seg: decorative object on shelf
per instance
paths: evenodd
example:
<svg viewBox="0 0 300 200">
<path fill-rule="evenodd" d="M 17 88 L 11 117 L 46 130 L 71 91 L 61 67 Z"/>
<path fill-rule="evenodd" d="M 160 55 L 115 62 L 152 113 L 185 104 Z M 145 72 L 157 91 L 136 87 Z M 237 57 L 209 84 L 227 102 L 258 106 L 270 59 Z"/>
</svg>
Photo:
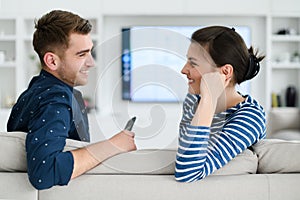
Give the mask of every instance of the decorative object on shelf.
<svg viewBox="0 0 300 200">
<path fill-rule="evenodd" d="M 289 86 L 286 90 L 286 106 L 289 107 L 296 107 L 297 92 L 295 87 L 293 86 Z"/>
<path fill-rule="evenodd" d="M 291 61 L 296 63 L 299 62 L 300 62 L 300 55 L 298 51 L 295 51 L 292 56 Z"/>
<path fill-rule="evenodd" d="M 92 105 L 92 101 L 90 97 L 83 97 L 84 101 L 84 103 L 87 113 L 91 113 L 89 112 L 95 107 Z"/>
<path fill-rule="evenodd" d="M 271 103 L 272 107 L 278 107 L 277 94 L 276 93 L 272 93 L 272 105 Z"/>
<path fill-rule="evenodd" d="M 279 29 L 276 34 L 281 35 L 296 35 L 297 33 L 295 29 L 291 28 L 281 28 L 283 29 Z"/>
<path fill-rule="evenodd" d="M 4 51 L 0 51 L 0 64 L 3 64 L 5 61 L 5 52 Z"/>
<path fill-rule="evenodd" d="M 283 52 L 280 57 L 280 62 L 285 63 L 289 63 L 291 59 L 290 53 L 288 52 Z"/>
<path fill-rule="evenodd" d="M 38 71 L 42 68 L 40 63 L 39 59 L 36 58 L 38 57 L 33 54 L 31 54 L 30 53 L 29 58 L 34 64 L 35 62 L 35 64 L 37 67 Z"/>
<path fill-rule="evenodd" d="M 7 108 L 11 108 L 15 103 L 15 101 L 13 97 L 9 95 L 8 94 L 5 98 L 5 107 Z"/>
</svg>

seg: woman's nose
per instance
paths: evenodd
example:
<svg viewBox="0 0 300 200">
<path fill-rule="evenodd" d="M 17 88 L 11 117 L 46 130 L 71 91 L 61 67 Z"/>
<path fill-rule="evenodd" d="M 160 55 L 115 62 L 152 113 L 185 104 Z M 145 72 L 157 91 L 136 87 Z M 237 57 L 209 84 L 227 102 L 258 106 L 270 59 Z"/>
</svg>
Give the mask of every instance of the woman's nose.
<svg viewBox="0 0 300 200">
<path fill-rule="evenodd" d="M 183 74 L 188 74 L 188 63 L 186 63 L 182 69 L 181 72 Z"/>
</svg>

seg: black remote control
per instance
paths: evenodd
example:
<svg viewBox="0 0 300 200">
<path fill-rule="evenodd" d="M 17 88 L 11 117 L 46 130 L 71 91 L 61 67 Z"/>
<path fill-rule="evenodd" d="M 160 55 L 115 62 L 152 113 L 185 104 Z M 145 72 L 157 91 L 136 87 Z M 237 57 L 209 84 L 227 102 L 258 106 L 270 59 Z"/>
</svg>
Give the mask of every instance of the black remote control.
<svg viewBox="0 0 300 200">
<path fill-rule="evenodd" d="M 130 131 L 131 131 L 135 122 L 136 118 L 137 117 L 134 117 L 130 119 L 127 123 L 124 129 Z"/>
</svg>

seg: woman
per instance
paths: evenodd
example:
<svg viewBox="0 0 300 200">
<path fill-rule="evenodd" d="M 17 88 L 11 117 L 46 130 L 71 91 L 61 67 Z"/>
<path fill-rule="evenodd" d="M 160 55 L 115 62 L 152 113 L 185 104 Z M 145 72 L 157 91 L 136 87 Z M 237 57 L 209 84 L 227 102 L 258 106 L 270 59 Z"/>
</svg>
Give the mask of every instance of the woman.
<svg viewBox="0 0 300 200">
<path fill-rule="evenodd" d="M 179 145 L 176 160 L 175 177 L 177 181 L 188 182 L 200 180 L 212 173 L 223 166 L 243 151 L 252 145 L 265 137 L 265 114 L 258 102 L 249 95 L 243 95 L 236 91 L 235 85 L 251 79 L 256 76 L 259 71 L 260 66 L 259 62 L 265 57 L 254 53 L 252 46 L 248 49 L 241 36 L 233 29 L 221 26 L 212 26 L 198 30 L 193 33 L 191 43 L 187 55 L 187 62 L 181 71 L 188 77 L 189 91 L 183 105 L 183 116 L 180 125 Z"/>
</svg>

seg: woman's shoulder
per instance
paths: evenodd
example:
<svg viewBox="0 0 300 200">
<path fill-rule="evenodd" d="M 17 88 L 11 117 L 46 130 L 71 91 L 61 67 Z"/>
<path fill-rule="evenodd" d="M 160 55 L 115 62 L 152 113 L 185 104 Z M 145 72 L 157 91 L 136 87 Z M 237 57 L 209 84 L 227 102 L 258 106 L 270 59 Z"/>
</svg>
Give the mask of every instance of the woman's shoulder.
<svg viewBox="0 0 300 200">
<path fill-rule="evenodd" d="M 245 99 L 240 105 L 241 108 L 253 107 L 258 108 L 258 109 L 263 111 L 264 110 L 263 106 L 259 103 L 259 101 L 254 98 L 250 95 L 245 95 L 245 97 L 244 95 Z"/>
<path fill-rule="evenodd" d="M 264 109 L 260 103 L 254 98 L 250 95 L 246 95 L 248 96 L 245 96 L 245 100 L 237 105 L 235 108 L 233 113 L 231 113 L 235 115 L 233 116 L 242 116 L 240 117 L 247 116 L 251 116 L 258 119 L 258 118 L 261 119 L 265 120 L 265 113 Z"/>
</svg>

